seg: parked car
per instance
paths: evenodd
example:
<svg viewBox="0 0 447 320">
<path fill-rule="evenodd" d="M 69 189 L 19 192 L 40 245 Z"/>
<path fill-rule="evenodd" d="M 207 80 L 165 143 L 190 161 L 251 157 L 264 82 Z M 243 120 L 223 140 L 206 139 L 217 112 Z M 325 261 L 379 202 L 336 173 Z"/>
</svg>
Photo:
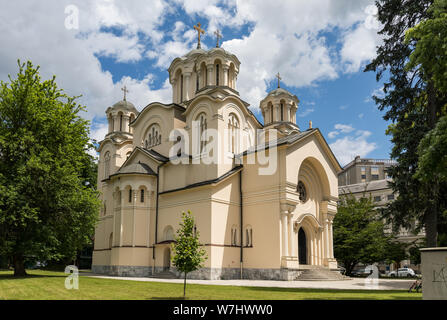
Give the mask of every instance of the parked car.
<svg viewBox="0 0 447 320">
<path fill-rule="evenodd" d="M 352 276 L 367 276 L 371 274 L 372 272 L 372 270 L 367 270 L 364 268 L 361 269 L 353 270 L 351 273 Z"/>
<path fill-rule="evenodd" d="M 409 268 L 399 268 L 397 271 L 395 270 L 388 273 L 388 276 L 393 277 L 415 277 L 416 275 L 413 269 Z"/>
</svg>

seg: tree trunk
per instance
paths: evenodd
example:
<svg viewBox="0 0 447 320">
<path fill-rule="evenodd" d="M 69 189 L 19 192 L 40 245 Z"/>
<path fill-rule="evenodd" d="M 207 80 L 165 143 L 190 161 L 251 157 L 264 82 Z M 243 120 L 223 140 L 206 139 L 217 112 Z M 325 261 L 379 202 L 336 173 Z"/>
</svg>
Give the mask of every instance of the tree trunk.
<svg viewBox="0 0 447 320">
<path fill-rule="evenodd" d="M 424 217 L 424 222 L 426 237 L 426 243 L 427 247 L 437 247 L 437 207 L 435 204 L 433 207 L 427 208 L 427 211 Z"/>
<path fill-rule="evenodd" d="M 14 255 L 13 259 L 14 269 L 14 276 L 17 277 L 22 277 L 27 275 L 25 269 L 24 264 L 24 260 L 22 255 L 18 254 L 19 255 Z"/>
<path fill-rule="evenodd" d="M 185 299 L 186 291 L 186 278 L 187 274 L 185 271 L 184 276 L 184 297 Z"/>
</svg>

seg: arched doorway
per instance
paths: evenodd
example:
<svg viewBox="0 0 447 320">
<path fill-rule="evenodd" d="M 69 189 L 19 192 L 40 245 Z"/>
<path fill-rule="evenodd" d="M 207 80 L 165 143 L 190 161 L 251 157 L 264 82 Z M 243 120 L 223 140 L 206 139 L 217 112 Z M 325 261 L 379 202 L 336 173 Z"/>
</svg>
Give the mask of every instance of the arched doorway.
<svg viewBox="0 0 447 320">
<path fill-rule="evenodd" d="M 306 235 L 304 230 L 301 227 L 298 233 L 298 250 L 299 260 L 299 264 L 307 264 L 307 248 Z"/>
<path fill-rule="evenodd" d="M 170 269 L 171 259 L 171 252 L 170 248 L 166 248 L 164 251 L 163 269 L 165 271 Z"/>
</svg>

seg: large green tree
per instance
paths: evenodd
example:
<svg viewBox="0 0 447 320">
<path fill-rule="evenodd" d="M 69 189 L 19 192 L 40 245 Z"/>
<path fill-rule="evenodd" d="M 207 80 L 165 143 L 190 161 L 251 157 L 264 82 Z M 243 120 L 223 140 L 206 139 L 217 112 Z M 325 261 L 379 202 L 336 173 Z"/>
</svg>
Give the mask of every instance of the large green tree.
<svg viewBox="0 0 447 320">
<path fill-rule="evenodd" d="M 30 258 L 45 260 L 56 260 L 75 256 L 76 252 L 91 241 L 99 207 L 99 201 L 92 177 L 95 167 L 89 154 L 89 122 L 83 119 L 79 113 L 85 109 L 75 102 L 76 98 L 68 96 L 58 88 L 54 78 L 42 81 L 37 68 L 29 62 L 23 64 L 19 63 L 19 71 L 16 79 L 9 77 L 10 82 L 1 82 L 0 99 L 0 255 L 12 257 L 15 276 L 26 276 L 24 262 Z"/>
<path fill-rule="evenodd" d="M 392 122 L 387 131 L 393 144 L 391 156 L 398 163 L 389 170 L 393 180 L 391 184 L 393 189 L 398 196 L 384 212 L 396 231 L 403 227 L 417 232 L 424 226 L 428 246 L 437 246 L 438 226 L 443 223 L 442 212 L 446 209 L 447 199 L 446 184 L 439 181 L 424 181 L 414 176 L 419 166 L 418 146 L 425 135 L 434 128 L 443 112 L 446 95 L 436 84 L 440 82 L 437 64 L 446 61 L 445 47 L 439 46 L 440 40 L 433 46 L 439 49 L 430 53 L 436 56 L 429 59 L 426 52 L 429 31 L 425 27 L 424 35 L 419 26 L 436 18 L 433 7 L 433 0 L 380 0 L 376 2 L 378 10 L 378 20 L 384 25 L 379 32 L 383 37 L 383 44 L 378 47 L 376 58 L 366 67 L 365 71 L 374 71 L 378 81 L 384 80 L 384 97 L 374 97 L 379 109 L 385 112 L 384 119 Z M 431 60 L 431 67 L 424 67 L 422 62 Z M 440 35 L 433 33 L 433 40 Z"/>
<path fill-rule="evenodd" d="M 386 259 L 392 259 L 389 250 L 391 248 L 396 248 L 393 241 L 393 237 L 388 236 L 384 233 L 385 227 L 380 215 L 376 210 L 371 198 L 363 197 L 357 200 L 351 193 L 340 197 L 337 213 L 334 219 L 334 254 L 336 259 L 341 262 L 346 269 L 346 274 L 350 275 L 355 266 L 360 263 L 369 264 L 382 261 Z"/>
<path fill-rule="evenodd" d="M 174 254 L 173 261 L 174 266 L 180 271 L 184 273 L 184 298 L 186 294 L 186 282 L 187 274 L 200 268 L 201 268 L 206 258 L 206 251 L 200 246 L 199 239 L 199 231 L 196 230 L 195 226 L 194 217 L 192 216 L 190 211 L 187 213 L 183 212 L 182 217 L 182 221 L 176 235 L 173 247 Z"/>
</svg>

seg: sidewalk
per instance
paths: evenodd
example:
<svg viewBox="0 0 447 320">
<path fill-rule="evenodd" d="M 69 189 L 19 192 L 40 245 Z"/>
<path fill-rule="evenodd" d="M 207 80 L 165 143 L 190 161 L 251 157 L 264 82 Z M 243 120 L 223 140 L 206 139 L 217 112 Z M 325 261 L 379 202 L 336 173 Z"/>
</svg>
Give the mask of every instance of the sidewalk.
<svg viewBox="0 0 447 320">
<path fill-rule="evenodd" d="M 379 279 L 377 288 L 369 287 L 365 285 L 365 278 L 354 278 L 350 280 L 336 281 L 285 281 L 263 280 L 187 280 L 188 284 L 216 285 L 237 286 L 262 287 L 291 288 L 302 288 L 325 289 L 350 290 L 408 290 L 411 285 L 415 280 L 405 280 Z M 111 276 L 89 273 L 80 273 L 80 276 L 100 278 L 109 279 L 124 280 L 152 282 L 183 283 L 183 279 L 163 279 L 140 277 L 125 277 Z"/>
</svg>

